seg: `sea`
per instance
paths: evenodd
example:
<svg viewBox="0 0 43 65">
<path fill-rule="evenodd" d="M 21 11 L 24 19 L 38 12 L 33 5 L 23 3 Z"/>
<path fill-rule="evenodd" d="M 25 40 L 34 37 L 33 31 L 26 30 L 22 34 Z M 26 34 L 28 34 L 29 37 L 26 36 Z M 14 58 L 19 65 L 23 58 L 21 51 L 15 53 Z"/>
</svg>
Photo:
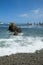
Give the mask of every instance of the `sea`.
<svg viewBox="0 0 43 65">
<path fill-rule="evenodd" d="M 37 50 L 43 49 L 43 27 L 37 26 L 39 27 L 35 26 L 30 26 L 18 25 L 18 27 L 21 27 L 22 32 L 17 35 L 13 35 L 13 33 L 9 31 L 8 30 L 9 24 L 0 24 L 0 56 L 10 55 L 10 54 L 23 53 L 33 53 Z"/>
</svg>

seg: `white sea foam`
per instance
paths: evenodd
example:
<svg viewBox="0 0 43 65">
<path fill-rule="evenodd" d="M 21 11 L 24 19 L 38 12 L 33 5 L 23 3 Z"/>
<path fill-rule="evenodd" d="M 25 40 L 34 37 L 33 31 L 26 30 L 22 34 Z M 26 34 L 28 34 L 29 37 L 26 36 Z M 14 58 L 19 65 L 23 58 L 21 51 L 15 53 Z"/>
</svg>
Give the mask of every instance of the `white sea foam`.
<svg viewBox="0 0 43 65">
<path fill-rule="evenodd" d="M 0 39 L 0 45 L 3 41 L 4 46 L 2 47 L 0 47 L 0 56 L 8 55 L 12 54 L 21 53 L 28 53 L 32 52 L 32 53 L 36 51 L 37 50 L 39 50 L 43 48 L 43 37 L 33 37 L 23 36 L 17 35 L 19 36 L 12 36 L 8 39 Z"/>
</svg>

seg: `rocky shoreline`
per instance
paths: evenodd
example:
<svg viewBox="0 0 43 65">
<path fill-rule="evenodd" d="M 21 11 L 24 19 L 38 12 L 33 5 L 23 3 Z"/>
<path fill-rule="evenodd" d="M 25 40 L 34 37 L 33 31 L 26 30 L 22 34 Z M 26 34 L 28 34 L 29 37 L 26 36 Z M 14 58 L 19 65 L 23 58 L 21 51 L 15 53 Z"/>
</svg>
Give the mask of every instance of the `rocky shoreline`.
<svg viewBox="0 0 43 65">
<path fill-rule="evenodd" d="M 13 54 L 8 56 L 4 56 L 0 57 L 0 65 L 43 65 L 43 49 L 39 51 L 37 51 L 34 53 L 21 53 Z"/>
</svg>

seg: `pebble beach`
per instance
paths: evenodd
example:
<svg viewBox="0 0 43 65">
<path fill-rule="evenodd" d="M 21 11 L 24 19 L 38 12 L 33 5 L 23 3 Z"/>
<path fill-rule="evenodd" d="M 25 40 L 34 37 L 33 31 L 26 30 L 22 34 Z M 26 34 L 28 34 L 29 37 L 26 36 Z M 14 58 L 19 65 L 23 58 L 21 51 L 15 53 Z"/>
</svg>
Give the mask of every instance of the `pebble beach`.
<svg viewBox="0 0 43 65">
<path fill-rule="evenodd" d="M 14 54 L 7 56 L 9 55 L 3 56 L 1 56 L 0 59 L 0 65 L 43 65 L 43 49 L 39 51 L 38 50 L 34 53 L 20 53 Z"/>
</svg>

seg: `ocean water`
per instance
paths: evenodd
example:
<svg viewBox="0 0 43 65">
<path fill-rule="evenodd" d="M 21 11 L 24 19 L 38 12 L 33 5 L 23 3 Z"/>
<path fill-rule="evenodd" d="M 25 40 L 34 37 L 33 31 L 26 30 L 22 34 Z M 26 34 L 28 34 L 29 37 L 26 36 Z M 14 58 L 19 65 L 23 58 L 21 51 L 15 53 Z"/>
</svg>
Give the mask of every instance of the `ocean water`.
<svg viewBox="0 0 43 65">
<path fill-rule="evenodd" d="M 43 49 L 43 27 L 30 27 L 24 26 L 20 26 L 22 30 L 22 32 L 16 36 L 15 36 L 10 32 L 8 30 L 8 26 L 10 25 L 6 24 L 0 24 L 0 56 L 8 55 L 12 54 L 21 53 L 32 53 L 36 51 L 37 50 Z"/>
</svg>

